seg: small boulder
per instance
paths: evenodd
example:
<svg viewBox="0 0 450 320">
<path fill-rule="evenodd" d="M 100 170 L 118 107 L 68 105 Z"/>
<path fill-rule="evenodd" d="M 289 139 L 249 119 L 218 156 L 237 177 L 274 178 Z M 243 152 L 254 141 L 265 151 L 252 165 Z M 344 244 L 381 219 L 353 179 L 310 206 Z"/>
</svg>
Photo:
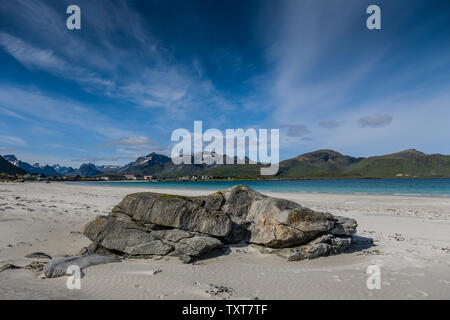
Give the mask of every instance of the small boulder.
<svg viewBox="0 0 450 320">
<path fill-rule="evenodd" d="M 67 271 L 68 267 L 74 265 L 78 266 L 81 270 L 90 266 L 109 263 L 116 262 L 120 262 L 120 260 L 110 256 L 106 256 L 97 254 L 93 254 L 91 255 L 68 257 L 57 260 L 54 260 L 46 264 L 43 269 L 46 278 L 54 278 L 63 276 L 67 275 Z"/>
</svg>

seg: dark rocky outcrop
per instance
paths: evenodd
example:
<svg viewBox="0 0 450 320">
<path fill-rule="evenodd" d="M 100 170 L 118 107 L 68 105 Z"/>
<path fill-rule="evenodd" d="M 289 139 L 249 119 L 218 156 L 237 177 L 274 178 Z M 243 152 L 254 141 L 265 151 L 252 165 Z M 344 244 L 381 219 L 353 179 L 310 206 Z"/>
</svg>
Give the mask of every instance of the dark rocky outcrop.
<svg viewBox="0 0 450 320">
<path fill-rule="evenodd" d="M 0 156 L 0 174 L 14 174 L 23 175 L 27 173 L 26 171 L 12 164 Z"/>
<path fill-rule="evenodd" d="M 314 211 L 291 201 L 266 196 L 247 187 L 241 185 L 206 196 L 189 197 L 154 193 L 137 193 L 126 196 L 112 211 L 108 216 L 99 216 L 85 226 L 83 232 L 94 243 L 83 250 L 82 254 L 110 254 L 128 257 L 175 256 L 186 262 L 190 261 L 217 247 L 244 241 L 257 247 L 263 252 L 276 254 L 290 260 L 310 259 L 340 253 L 350 246 L 352 234 L 356 232 L 356 220 Z"/>
<path fill-rule="evenodd" d="M 34 252 L 32 253 L 31 253 L 25 256 L 26 258 L 30 258 L 45 259 L 51 259 L 53 258 L 49 255 L 45 253 L 39 252 Z"/>
<path fill-rule="evenodd" d="M 9 269 L 22 269 L 24 268 L 16 265 L 10 264 L 5 264 L 0 267 L 0 272 L 2 272 Z"/>
</svg>

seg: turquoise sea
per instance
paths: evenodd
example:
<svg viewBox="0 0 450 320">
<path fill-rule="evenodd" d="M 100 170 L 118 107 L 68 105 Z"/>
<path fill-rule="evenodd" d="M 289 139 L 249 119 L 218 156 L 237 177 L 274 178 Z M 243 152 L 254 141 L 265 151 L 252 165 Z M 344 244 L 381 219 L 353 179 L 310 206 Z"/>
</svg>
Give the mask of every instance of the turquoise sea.
<svg viewBox="0 0 450 320">
<path fill-rule="evenodd" d="M 424 196 L 450 197 L 450 178 L 400 178 L 396 179 L 333 179 L 311 180 L 271 181 L 244 180 L 234 181 L 193 181 L 179 182 L 175 181 L 159 182 L 148 182 L 144 181 L 128 182 L 78 182 L 76 184 L 118 187 L 138 187 L 143 189 L 150 188 L 175 189 L 192 189 L 216 191 L 221 189 L 225 189 L 237 184 L 244 184 L 258 191 L 275 192 L 304 193 L 329 193 L 352 194 L 370 194 L 393 195 Z"/>
</svg>

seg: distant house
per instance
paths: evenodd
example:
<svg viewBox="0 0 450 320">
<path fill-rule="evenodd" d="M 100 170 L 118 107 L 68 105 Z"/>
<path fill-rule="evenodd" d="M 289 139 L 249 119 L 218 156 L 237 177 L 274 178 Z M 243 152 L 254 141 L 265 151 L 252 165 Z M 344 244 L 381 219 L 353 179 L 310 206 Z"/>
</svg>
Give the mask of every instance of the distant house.
<svg viewBox="0 0 450 320">
<path fill-rule="evenodd" d="M 151 175 L 144 175 L 144 180 L 152 180 L 153 178 L 153 176 Z"/>
<path fill-rule="evenodd" d="M 105 181 L 117 181 L 124 180 L 125 178 L 124 176 L 115 174 L 111 174 L 107 175 L 104 175 L 100 176 L 100 180 Z"/>
<path fill-rule="evenodd" d="M 394 176 L 398 177 L 409 177 L 412 175 L 405 173 L 399 173 Z"/>
<path fill-rule="evenodd" d="M 127 180 L 137 180 L 136 176 L 135 175 L 127 174 L 123 176 L 125 177 L 124 178 Z"/>
<path fill-rule="evenodd" d="M 197 176 L 186 176 L 182 177 L 179 177 L 179 180 L 189 180 L 194 181 L 199 179 L 199 177 Z"/>
</svg>

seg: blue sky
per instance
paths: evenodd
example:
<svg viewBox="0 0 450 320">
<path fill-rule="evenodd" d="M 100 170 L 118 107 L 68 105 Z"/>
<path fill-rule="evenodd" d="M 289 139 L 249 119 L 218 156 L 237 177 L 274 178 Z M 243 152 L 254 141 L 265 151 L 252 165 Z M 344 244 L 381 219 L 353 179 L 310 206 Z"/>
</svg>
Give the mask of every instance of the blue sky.
<svg viewBox="0 0 450 320">
<path fill-rule="evenodd" d="M 389 153 L 414 147 L 428 153 L 450 154 L 450 4 L 447 0 L 423 1 L 324 1 L 226 0 L 168 1 L 72 1 L 59 0 L 49 1 L 15 0 L 0 2 L 0 154 L 15 154 L 24 161 L 77 166 L 87 161 L 102 164 L 123 164 L 154 151 L 169 154 L 171 132 L 178 128 L 193 129 L 193 120 L 203 120 L 203 128 L 280 128 L 280 158 L 284 159 L 321 148 L 333 149 L 345 154 L 361 156 Z M 371 3 L 381 6 L 382 30 L 367 30 L 365 10 Z M 72 4 L 81 6 L 82 29 L 71 31 L 66 28 L 66 7 Z"/>
</svg>

